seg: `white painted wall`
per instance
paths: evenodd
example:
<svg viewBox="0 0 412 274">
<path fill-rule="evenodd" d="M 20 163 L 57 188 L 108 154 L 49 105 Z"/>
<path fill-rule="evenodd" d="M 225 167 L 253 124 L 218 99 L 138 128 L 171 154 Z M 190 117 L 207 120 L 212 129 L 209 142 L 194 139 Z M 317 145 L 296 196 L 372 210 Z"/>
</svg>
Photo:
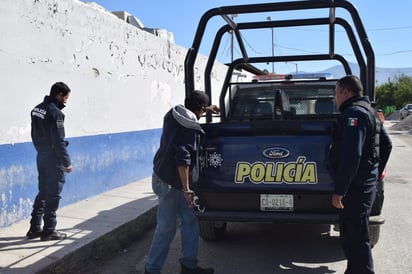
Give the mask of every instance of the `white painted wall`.
<svg viewBox="0 0 412 274">
<path fill-rule="evenodd" d="M 88 4 L 75 0 L 2 0 L 0 7 L 0 72 L 1 78 L 0 101 L 0 144 L 11 144 L 30 141 L 30 110 L 48 94 L 52 84 L 57 81 L 65 81 L 73 91 L 66 110 L 66 137 L 74 137 L 116 132 L 122 132 L 161 127 L 162 117 L 170 106 L 183 102 L 184 92 L 184 76 L 183 63 L 187 50 L 126 23 L 94 3 Z M 221 86 L 224 79 L 225 66 L 216 63 L 213 81 L 214 90 Z M 196 88 L 202 89 L 203 72 L 199 69 L 195 78 L 197 82 Z M 199 65 L 203 68 L 206 59 L 201 56 Z M 214 103 L 218 104 L 217 100 L 218 96 L 214 96 Z"/>
</svg>

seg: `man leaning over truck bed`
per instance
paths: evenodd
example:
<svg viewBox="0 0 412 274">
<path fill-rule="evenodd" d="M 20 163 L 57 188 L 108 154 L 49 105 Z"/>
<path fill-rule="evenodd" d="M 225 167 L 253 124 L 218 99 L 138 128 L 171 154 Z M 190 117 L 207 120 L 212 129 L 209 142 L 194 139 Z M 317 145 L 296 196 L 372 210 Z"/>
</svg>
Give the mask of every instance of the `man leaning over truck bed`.
<svg viewBox="0 0 412 274">
<path fill-rule="evenodd" d="M 145 266 L 145 273 L 160 273 L 168 253 L 170 244 L 176 234 L 177 217 L 180 221 L 182 247 L 180 261 L 181 265 L 181 274 L 211 274 L 215 271 L 211 268 L 204 269 L 198 266 L 198 259 L 199 224 L 193 208 L 194 202 L 194 193 L 191 189 L 191 182 L 199 177 L 198 157 L 199 149 L 204 133 L 198 121 L 205 111 L 219 113 L 219 108 L 214 105 L 209 105 L 209 98 L 203 91 L 193 91 L 185 100 L 185 106 L 179 105 L 172 108 L 164 117 L 162 134 L 159 148 L 154 158 L 153 163 L 152 189 L 159 199 L 159 203 L 157 211 L 157 224 Z"/>
<path fill-rule="evenodd" d="M 340 210 L 340 234 L 341 244 L 347 260 L 347 266 L 345 274 L 359 274 L 374 273 L 373 261 L 369 239 L 369 217 L 376 194 L 376 184 L 385 167 L 392 148 L 391 140 L 381 124 L 380 120 L 376 119 L 368 97 L 363 96 L 363 85 L 357 76 L 349 75 L 338 80 L 335 90 L 335 98 L 337 106 L 341 112 L 333 138 L 332 153 L 332 159 L 336 159 L 335 168 L 336 168 L 335 189 L 332 199 L 332 205 Z"/>
</svg>

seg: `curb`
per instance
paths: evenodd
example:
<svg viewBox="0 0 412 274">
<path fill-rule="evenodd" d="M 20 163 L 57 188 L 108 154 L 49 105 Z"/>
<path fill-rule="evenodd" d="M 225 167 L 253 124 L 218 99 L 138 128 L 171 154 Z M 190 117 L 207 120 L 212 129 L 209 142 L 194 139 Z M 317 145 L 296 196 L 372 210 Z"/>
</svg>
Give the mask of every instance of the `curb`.
<svg viewBox="0 0 412 274">
<path fill-rule="evenodd" d="M 50 274 L 67 273 L 74 269 L 79 269 L 90 258 L 109 258 L 114 254 L 128 246 L 133 241 L 137 240 L 147 231 L 153 228 L 156 223 L 156 212 L 157 206 L 155 206 L 131 221 L 121 225 L 112 231 L 109 232 L 86 245 L 83 246 L 67 255 L 60 260 L 37 272 L 40 274 Z"/>
</svg>

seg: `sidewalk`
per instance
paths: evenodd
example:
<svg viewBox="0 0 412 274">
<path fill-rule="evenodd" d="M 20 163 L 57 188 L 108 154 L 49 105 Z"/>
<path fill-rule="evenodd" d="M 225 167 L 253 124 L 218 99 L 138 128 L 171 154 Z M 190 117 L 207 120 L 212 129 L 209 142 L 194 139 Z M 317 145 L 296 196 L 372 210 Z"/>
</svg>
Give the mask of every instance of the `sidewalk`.
<svg viewBox="0 0 412 274">
<path fill-rule="evenodd" d="M 4 228 L 0 228 L 0 274 L 7 273 L 68 273 L 73 266 L 87 258 L 108 252 L 120 250 L 122 244 L 137 238 L 141 232 L 153 226 L 155 222 L 155 207 L 157 203 L 157 197 L 152 193 L 151 184 L 151 177 L 144 179 L 62 208 L 57 211 L 58 217 L 57 229 L 62 232 L 67 233 L 68 238 L 64 240 L 43 242 L 38 239 L 30 240 L 25 238 L 29 225 L 28 219 Z"/>
</svg>

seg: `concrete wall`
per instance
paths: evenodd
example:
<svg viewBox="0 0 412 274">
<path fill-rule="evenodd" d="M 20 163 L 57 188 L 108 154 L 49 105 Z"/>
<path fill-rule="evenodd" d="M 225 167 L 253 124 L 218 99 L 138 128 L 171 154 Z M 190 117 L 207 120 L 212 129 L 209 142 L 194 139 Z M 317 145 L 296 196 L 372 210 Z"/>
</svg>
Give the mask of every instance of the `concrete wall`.
<svg viewBox="0 0 412 274">
<path fill-rule="evenodd" d="M 66 117 L 66 134 L 70 143 L 69 147 L 74 169 L 66 178 L 66 183 L 63 191 L 61 205 L 65 205 L 151 175 L 152 158 L 158 146 L 163 115 L 171 106 L 183 102 L 184 92 L 184 74 L 183 65 L 186 49 L 130 25 L 95 4 L 87 4 L 74 0 L 2 0 L 0 8 L 0 103 L 0 228 L 28 217 L 37 191 L 37 174 L 35 162 L 35 152 L 30 139 L 30 111 L 49 91 L 51 85 L 57 81 L 65 81 L 73 91 L 65 111 Z M 222 84 L 225 67 L 216 63 L 214 72 L 213 85 L 215 91 Z M 202 89 L 202 68 L 206 59 L 200 56 L 196 78 L 196 88 Z M 214 96 L 215 105 L 218 97 Z"/>
</svg>

